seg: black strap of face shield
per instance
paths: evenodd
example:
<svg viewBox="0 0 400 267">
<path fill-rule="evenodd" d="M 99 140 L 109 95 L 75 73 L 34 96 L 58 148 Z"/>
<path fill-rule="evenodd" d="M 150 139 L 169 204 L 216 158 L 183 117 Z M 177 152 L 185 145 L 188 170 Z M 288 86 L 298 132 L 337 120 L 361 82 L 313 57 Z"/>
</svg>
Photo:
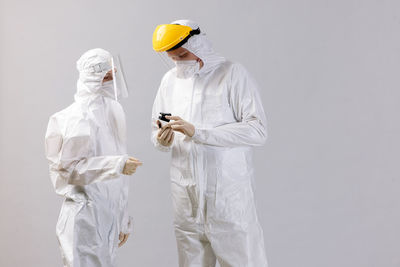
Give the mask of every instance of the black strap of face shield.
<svg viewBox="0 0 400 267">
<path fill-rule="evenodd" d="M 173 47 L 167 50 L 167 52 L 171 51 L 180 47 L 186 43 L 191 36 L 200 34 L 201 33 L 200 28 L 197 28 L 197 29 L 190 31 L 189 35 L 186 37 L 176 45 Z M 175 24 L 178 25 L 180 24 Z"/>
</svg>

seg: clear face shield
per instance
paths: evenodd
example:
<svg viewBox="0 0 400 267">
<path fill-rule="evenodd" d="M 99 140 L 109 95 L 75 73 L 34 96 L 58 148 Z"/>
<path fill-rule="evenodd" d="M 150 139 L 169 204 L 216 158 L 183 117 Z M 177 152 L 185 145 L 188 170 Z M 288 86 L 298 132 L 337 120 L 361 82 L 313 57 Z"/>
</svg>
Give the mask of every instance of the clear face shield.
<svg viewBox="0 0 400 267">
<path fill-rule="evenodd" d="M 167 52 L 158 52 L 156 53 L 162 62 L 165 67 L 167 71 L 175 67 L 176 66 L 173 60 L 168 56 Z"/>
<path fill-rule="evenodd" d="M 187 49 L 183 49 L 180 54 L 172 54 L 170 57 L 167 52 L 159 52 L 157 53 L 167 70 L 174 68 L 176 69 L 176 77 L 180 79 L 187 79 L 192 78 L 195 74 L 199 72 L 200 68 L 202 67 L 201 63 L 201 59 L 196 56 Z"/>
<path fill-rule="evenodd" d="M 122 64 L 121 60 L 119 55 L 118 55 L 111 58 L 111 64 L 112 68 L 111 71 L 114 90 L 115 101 L 116 100 L 118 101 L 119 98 L 124 98 L 128 97 L 129 94 L 127 84 L 125 78 L 124 70 Z"/>
<path fill-rule="evenodd" d="M 118 99 L 124 98 L 128 97 L 128 87 L 125 80 L 125 75 L 121 60 L 119 56 L 115 56 L 110 58 L 110 60 L 106 62 L 97 64 L 93 66 L 93 71 L 91 72 L 97 73 L 101 73 L 107 71 L 103 78 L 102 85 L 103 91 L 104 89 L 110 97 L 114 97 L 118 102 Z"/>
</svg>

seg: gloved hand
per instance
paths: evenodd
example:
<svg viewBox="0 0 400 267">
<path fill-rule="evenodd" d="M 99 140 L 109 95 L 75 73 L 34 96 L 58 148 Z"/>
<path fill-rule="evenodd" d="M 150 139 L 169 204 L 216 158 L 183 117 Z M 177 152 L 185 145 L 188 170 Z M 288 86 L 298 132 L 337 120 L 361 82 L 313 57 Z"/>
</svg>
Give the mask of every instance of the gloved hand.
<svg viewBox="0 0 400 267">
<path fill-rule="evenodd" d="M 125 244 L 128 239 L 128 238 L 130 234 L 128 233 L 124 233 L 120 232 L 119 237 L 119 239 L 120 243 L 119 241 L 118 247 L 120 247 Z"/>
<path fill-rule="evenodd" d="M 122 172 L 125 175 L 133 175 L 131 174 L 135 173 L 137 167 L 142 165 L 142 164 L 138 159 L 131 157 L 129 157 L 125 164 L 124 168 Z"/>
<path fill-rule="evenodd" d="M 158 132 L 157 139 L 160 144 L 164 146 L 171 146 L 172 142 L 173 144 L 174 136 L 174 132 L 171 128 L 171 127 L 166 126 L 169 124 L 167 124 L 161 128 L 160 129 Z"/>
<path fill-rule="evenodd" d="M 166 116 L 167 119 L 173 120 L 173 122 L 170 122 L 163 127 L 170 127 L 175 131 L 181 132 L 182 133 L 187 136 L 191 137 L 194 135 L 195 131 L 195 129 L 194 125 L 182 119 L 178 116 Z"/>
</svg>

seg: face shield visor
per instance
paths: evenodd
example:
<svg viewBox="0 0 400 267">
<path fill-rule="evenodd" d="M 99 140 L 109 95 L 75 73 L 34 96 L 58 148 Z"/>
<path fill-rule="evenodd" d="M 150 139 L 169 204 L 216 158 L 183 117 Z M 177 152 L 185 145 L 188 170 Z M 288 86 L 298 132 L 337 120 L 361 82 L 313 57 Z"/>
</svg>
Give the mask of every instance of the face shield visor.
<svg viewBox="0 0 400 267">
<path fill-rule="evenodd" d="M 122 64 L 119 55 L 111 57 L 107 62 L 97 64 L 92 67 L 92 72 L 97 73 L 105 73 L 101 84 L 102 86 L 102 90 L 108 95 L 118 101 L 119 99 L 128 97 L 129 93 L 128 92 L 128 87 L 125 78 L 124 70 Z"/>
<path fill-rule="evenodd" d="M 125 75 L 122 63 L 119 55 L 118 55 L 111 58 L 111 71 L 112 79 L 114 90 L 114 95 L 116 102 L 120 98 L 127 98 L 129 94 L 128 87 L 125 79 Z"/>
<path fill-rule="evenodd" d="M 174 61 L 168 56 L 167 52 L 157 52 L 157 54 L 162 63 L 165 67 L 168 71 L 176 66 Z"/>
</svg>

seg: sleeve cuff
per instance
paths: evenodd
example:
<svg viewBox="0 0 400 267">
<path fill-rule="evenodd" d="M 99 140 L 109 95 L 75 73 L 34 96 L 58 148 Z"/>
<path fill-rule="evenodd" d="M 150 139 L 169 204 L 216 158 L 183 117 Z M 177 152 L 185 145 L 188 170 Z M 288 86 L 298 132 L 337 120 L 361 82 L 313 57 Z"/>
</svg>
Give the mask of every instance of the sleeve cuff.
<svg viewBox="0 0 400 267">
<path fill-rule="evenodd" d="M 128 155 L 126 154 L 122 156 L 121 157 L 121 158 L 119 162 L 118 170 L 118 174 L 120 175 L 124 174 L 122 173 L 126 162 L 128 158 Z"/>
<path fill-rule="evenodd" d="M 155 141 L 157 142 L 156 144 L 157 149 L 159 149 L 161 151 L 165 152 L 169 152 L 171 150 L 171 146 L 164 146 L 159 143 L 158 142 L 159 141 Z"/>
<path fill-rule="evenodd" d="M 195 128 L 195 132 L 193 136 L 191 138 L 194 142 L 199 143 L 204 143 L 207 139 L 209 134 L 207 129 Z"/>
<path fill-rule="evenodd" d="M 128 216 L 128 218 L 127 222 L 124 222 L 124 224 L 121 230 L 121 232 L 125 234 L 129 234 L 132 233 L 133 229 L 133 218 L 130 216 Z"/>
</svg>

